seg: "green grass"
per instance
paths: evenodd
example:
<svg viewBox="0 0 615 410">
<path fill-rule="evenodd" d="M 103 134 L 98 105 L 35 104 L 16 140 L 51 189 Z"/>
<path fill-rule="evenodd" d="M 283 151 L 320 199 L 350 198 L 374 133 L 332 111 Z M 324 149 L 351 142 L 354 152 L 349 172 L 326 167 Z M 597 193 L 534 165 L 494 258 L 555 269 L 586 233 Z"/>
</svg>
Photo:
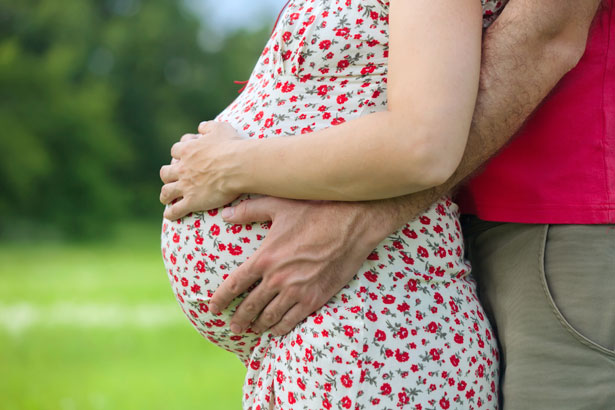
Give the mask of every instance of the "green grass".
<svg viewBox="0 0 615 410">
<path fill-rule="evenodd" d="M 0 410 L 105 409 L 189 410 L 193 409 L 222 410 L 241 409 L 241 388 L 244 372 L 242 365 L 234 356 L 217 348 L 200 337 L 183 316 L 172 295 L 160 258 L 157 227 L 128 227 L 121 230 L 116 241 L 94 244 L 0 244 Z M 169 314 L 166 321 L 151 326 L 135 325 L 131 320 L 117 324 L 97 321 L 97 317 L 87 317 L 84 323 L 70 319 L 73 310 L 89 306 L 88 314 L 96 316 L 97 309 L 112 307 L 129 313 L 143 306 L 153 306 Z M 23 316 L 24 308 L 35 314 L 34 319 Z M 19 316 L 7 318 L 7 312 L 22 312 Z M 58 317 L 67 309 L 72 311 L 66 318 Z"/>
</svg>

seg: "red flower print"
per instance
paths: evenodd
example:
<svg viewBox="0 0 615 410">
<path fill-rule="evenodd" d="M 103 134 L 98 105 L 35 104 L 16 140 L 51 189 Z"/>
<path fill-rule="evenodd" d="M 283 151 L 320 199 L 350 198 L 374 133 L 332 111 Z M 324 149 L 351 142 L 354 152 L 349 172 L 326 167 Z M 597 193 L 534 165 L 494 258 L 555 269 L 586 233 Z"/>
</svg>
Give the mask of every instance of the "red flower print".
<svg viewBox="0 0 615 410">
<path fill-rule="evenodd" d="M 387 395 L 391 394 L 392 390 L 392 389 L 389 383 L 384 383 L 380 388 L 381 394 Z"/>
<path fill-rule="evenodd" d="M 348 97 L 344 94 L 342 94 L 338 96 L 336 102 L 341 105 L 348 101 Z"/>
<path fill-rule="evenodd" d="M 324 40 L 320 42 L 319 47 L 322 50 L 328 50 L 332 44 L 330 40 Z"/>
<path fill-rule="evenodd" d="M 377 330 L 375 334 L 375 338 L 377 341 L 381 341 L 381 342 L 386 340 L 386 333 L 381 330 Z"/>
<path fill-rule="evenodd" d="M 450 405 L 449 401 L 445 398 L 442 398 L 439 402 L 441 408 L 445 410 L 448 409 L 449 409 Z"/>
<path fill-rule="evenodd" d="M 374 260 L 379 260 L 379 257 L 377 252 L 373 252 L 366 258 L 369 260 L 376 261 Z"/>
<path fill-rule="evenodd" d="M 292 392 L 289 392 L 288 395 L 288 400 L 289 404 L 295 404 L 296 402 L 295 398 Z"/>
<path fill-rule="evenodd" d="M 424 258 L 428 258 L 429 257 L 429 253 L 428 253 L 427 249 L 421 246 L 420 245 L 417 249 L 417 253 L 420 257 Z"/>
<path fill-rule="evenodd" d="M 460 391 L 462 391 L 466 389 L 467 385 L 468 384 L 464 381 L 460 381 L 457 386 L 457 390 Z"/>
<path fill-rule="evenodd" d="M 383 297 L 382 299 L 384 304 L 392 304 L 394 303 L 396 299 L 395 296 L 388 294 L 384 296 Z"/>
<path fill-rule="evenodd" d="M 182 286 L 187 287 L 189 284 L 189 282 L 187 278 L 183 277 L 182 276 L 181 282 Z"/>
<path fill-rule="evenodd" d="M 341 382 L 344 387 L 348 388 L 352 387 L 353 383 L 351 378 L 347 375 L 343 375 L 341 378 Z"/>
<path fill-rule="evenodd" d="M 176 232 L 173 236 L 173 241 L 174 243 L 178 243 L 180 239 L 180 237 Z"/>
<path fill-rule="evenodd" d="M 437 349 L 433 348 L 430 351 L 430 355 L 431 355 L 433 360 L 436 361 L 440 359 L 440 354 Z"/>
<path fill-rule="evenodd" d="M 409 403 L 409 399 L 408 395 L 404 392 L 400 392 L 399 394 L 398 392 L 399 406 L 403 406 L 408 404 Z"/>
<path fill-rule="evenodd" d="M 301 378 L 298 378 L 297 380 L 297 384 L 299 388 L 303 391 L 305 391 L 306 387 L 305 383 L 303 382 Z"/>
<path fill-rule="evenodd" d="M 264 126 L 266 127 L 264 128 L 269 128 L 273 126 L 274 124 L 274 120 L 272 118 L 268 118 L 265 122 Z"/>
<path fill-rule="evenodd" d="M 214 224 L 213 224 L 210 229 L 210 233 L 214 236 L 218 236 L 220 233 L 220 227 L 218 225 Z"/>
<path fill-rule="evenodd" d="M 453 355 L 449 359 L 451 363 L 454 367 L 457 367 L 459 364 L 459 358 L 457 356 Z"/>
<path fill-rule="evenodd" d="M 376 282 L 378 278 L 378 275 L 370 271 L 368 271 L 364 273 L 364 277 L 369 281 L 372 282 Z"/>
<path fill-rule="evenodd" d="M 454 337 L 454 341 L 459 344 L 463 344 L 464 341 L 463 336 L 458 333 L 456 333 Z"/>
<path fill-rule="evenodd" d="M 404 303 L 398 305 L 397 310 L 402 313 L 407 311 L 411 308 L 410 307 L 406 302 L 402 302 Z"/>
<path fill-rule="evenodd" d="M 407 290 L 411 292 L 416 292 L 418 289 L 417 284 L 418 284 L 416 280 L 414 279 L 410 279 L 407 284 L 406 287 Z"/>
<path fill-rule="evenodd" d="M 339 61 L 337 65 L 338 69 L 345 69 L 349 67 L 350 63 L 347 59 L 343 59 Z"/>
<path fill-rule="evenodd" d="M 230 229 L 233 234 L 237 234 L 240 233 L 243 227 L 241 224 L 234 224 Z"/>
<path fill-rule="evenodd" d="M 444 303 L 443 302 L 443 298 L 442 295 L 438 292 L 437 291 L 434 295 L 434 299 L 435 303 L 440 304 Z"/>
<path fill-rule="evenodd" d="M 438 325 L 434 322 L 433 321 L 428 324 L 428 331 L 431 333 L 436 333 L 436 332 L 438 329 Z"/>
<path fill-rule="evenodd" d="M 228 249 L 230 254 L 235 256 L 240 255 L 243 253 L 242 247 L 238 245 L 234 245 L 230 243 L 228 245 Z"/>
<path fill-rule="evenodd" d="M 319 97 L 320 96 L 323 96 L 327 94 L 328 92 L 328 86 L 326 85 L 322 85 L 317 88 Z"/>
<path fill-rule="evenodd" d="M 284 42 L 288 42 L 289 41 L 291 37 L 291 33 L 288 31 L 287 31 L 283 33 L 282 38 Z"/>
<path fill-rule="evenodd" d="M 407 229 L 409 228 L 404 228 L 402 231 L 408 238 L 413 239 L 417 239 L 418 237 L 417 233 L 413 230 Z"/>
<path fill-rule="evenodd" d="M 371 311 L 366 312 L 366 314 L 365 315 L 367 319 L 373 322 L 375 322 L 377 320 L 377 316 L 374 312 L 370 310 Z"/>
<path fill-rule="evenodd" d="M 408 329 L 404 327 L 400 327 L 399 331 L 397 333 L 397 337 L 403 340 L 403 339 L 407 338 L 409 333 L 408 334 Z"/>
<path fill-rule="evenodd" d="M 421 216 L 419 219 L 420 222 L 424 225 L 429 225 L 431 222 L 430 218 L 426 216 Z"/>
<path fill-rule="evenodd" d="M 350 29 L 348 28 L 341 28 L 343 29 L 338 29 L 336 32 L 336 36 L 339 36 L 344 37 L 348 35 L 350 31 Z"/>
<path fill-rule="evenodd" d="M 395 357 L 398 362 L 405 362 L 409 360 L 409 356 L 408 352 L 403 352 L 396 348 Z"/>
<path fill-rule="evenodd" d="M 264 112 L 262 111 L 261 111 L 255 115 L 254 120 L 254 121 L 258 122 L 258 121 L 262 120 L 263 116 L 264 116 Z"/>
<path fill-rule="evenodd" d="M 284 93 L 288 93 L 292 92 L 295 88 L 295 85 L 291 83 L 287 82 L 282 86 L 282 87 L 281 91 Z"/>
<path fill-rule="evenodd" d="M 346 409 L 350 409 L 352 405 L 352 403 L 351 399 L 347 396 L 346 396 L 342 398 L 341 403 L 342 407 Z"/>
</svg>

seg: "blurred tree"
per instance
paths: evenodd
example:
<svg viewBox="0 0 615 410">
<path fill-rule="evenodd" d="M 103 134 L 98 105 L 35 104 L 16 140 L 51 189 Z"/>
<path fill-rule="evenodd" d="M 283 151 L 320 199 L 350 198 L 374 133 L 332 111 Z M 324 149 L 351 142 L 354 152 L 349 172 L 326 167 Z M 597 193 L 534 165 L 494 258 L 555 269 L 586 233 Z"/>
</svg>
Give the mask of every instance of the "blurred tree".
<svg viewBox="0 0 615 410">
<path fill-rule="evenodd" d="M 0 236 L 39 235 L 47 231 L 60 231 L 73 238 L 102 236 L 112 225 L 128 218 L 154 218 L 160 215 L 158 170 L 169 158 L 169 148 L 183 133 L 195 131 L 199 121 L 212 118 L 236 96 L 237 86 L 231 81 L 247 78 L 264 44 L 267 30 L 256 33 L 238 32 L 225 38 L 216 37 L 217 47 L 211 47 L 206 27 L 179 2 L 163 0 L 67 0 L 60 2 L 49 0 L 0 0 L 0 151 L 3 155 L 0 170 Z"/>
</svg>

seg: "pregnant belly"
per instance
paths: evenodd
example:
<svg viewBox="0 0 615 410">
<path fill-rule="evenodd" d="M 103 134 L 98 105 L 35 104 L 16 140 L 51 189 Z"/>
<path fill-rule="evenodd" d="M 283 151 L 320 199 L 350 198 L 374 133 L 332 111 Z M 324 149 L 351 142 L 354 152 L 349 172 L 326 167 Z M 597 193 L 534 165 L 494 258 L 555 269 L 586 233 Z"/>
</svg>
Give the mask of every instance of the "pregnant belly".
<svg viewBox="0 0 615 410">
<path fill-rule="evenodd" d="M 226 277 L 230 273 L 242 263 L 257 249 L 264 238 L 270 226 L 269 222 L 246 224 L 229 224 L 222 219 L 221 214 L 223 208 L 202 212 L 196 212 L 176 221 L 163 220 L 161 244 L 164 263 L 175 293 L 178 298 L 190 296 L 203 302 L 208 301 L 212 293 Z M 231 204 L 235 205 L 251 196 L 244 195 Z"/>
</svg>

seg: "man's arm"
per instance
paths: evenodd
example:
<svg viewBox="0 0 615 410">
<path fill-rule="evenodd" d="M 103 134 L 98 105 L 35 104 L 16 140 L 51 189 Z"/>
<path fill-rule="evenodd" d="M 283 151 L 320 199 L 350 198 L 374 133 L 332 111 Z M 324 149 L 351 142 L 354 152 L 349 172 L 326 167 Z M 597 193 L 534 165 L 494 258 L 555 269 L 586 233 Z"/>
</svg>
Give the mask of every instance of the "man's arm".
<svg viewBox="0 0 615 410">
<path fill-rule="evenodd" d="M 285 334 L 304 318 L 323 305 L 351 279 L 371 249 L 384 238 L 408 221 L 413 219 L 440 197 L 453 189 L 505 145 L 560 79 L 577 64 L 584 51 L 589 28 L 601 0 L 511 0 L 500 16 L 484 35 L 480 88 L 467 147 L 459 168 L 446 183 L 432 189 L 407 196 L 388 200 L 358 203 L 317 203 L 269 198 L 241 203 L 227 221 L 235 223 L 266 219 L 273 219 L 272 228 L 260 249 L 228 278 L 212 297 L 211 306 L 214 312 L 224 308 L 235 298 L 257 281 L 262 281 L 244 300 L 233 317 L 232 330 L 238 332 L 245 331 L 250 325 L 256 332 L 271 328 L 275 334 Z M 303 212 L 295 212 L 300 206 Z M 318 247 L 325 242 L 327 247 Z"/>
</svg>

